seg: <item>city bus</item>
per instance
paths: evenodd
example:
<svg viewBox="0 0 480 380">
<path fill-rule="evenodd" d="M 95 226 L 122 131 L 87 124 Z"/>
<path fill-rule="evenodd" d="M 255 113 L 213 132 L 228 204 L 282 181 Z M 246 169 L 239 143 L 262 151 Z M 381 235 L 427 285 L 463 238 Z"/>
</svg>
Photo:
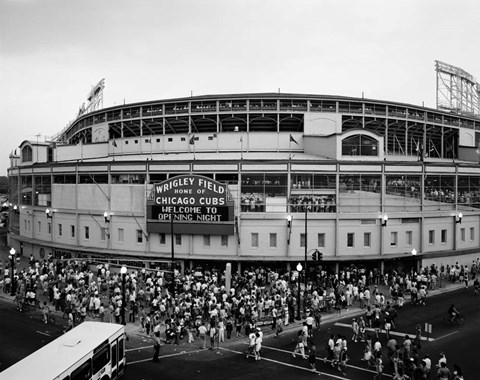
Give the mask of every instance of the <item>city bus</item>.
<svg viewBox="0 0 480 380">
<path fill-rule="evenodd" d="M 124 371 L 126 363 L 125 354 L 125 329 L 123 325 L 109 323 L 85 321 L 79 325 L 0 373 L 0 380 L 24 379 L 65 380 L 115 380 L 120 378 Z"/>
</svg>

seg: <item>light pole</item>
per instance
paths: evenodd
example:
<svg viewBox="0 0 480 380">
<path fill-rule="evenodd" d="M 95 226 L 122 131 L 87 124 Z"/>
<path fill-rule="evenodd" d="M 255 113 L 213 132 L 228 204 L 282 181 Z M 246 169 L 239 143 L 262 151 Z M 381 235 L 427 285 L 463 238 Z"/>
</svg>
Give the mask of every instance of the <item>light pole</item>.
<svg viewBox="0 0 480 380">
<path fill-rule="evenodd" d="M 9 252 L 10 267 L 11 275 L 11 290 L 10 295 L 13 296 L 15 295 L 15 290 L 16 292 L 15 285 L 14 271 L 15 259 L 16 250 L 12 247 Z"/>
<path fill-rule="evenodd" d="M 307 281 L 307 259 L 308 251 L 307 253 L 308 247 L 308 243 L 307 245 L 308 239 L 308 210 L 310 206 L 306 205 L 305 208 L 305 229 L 304 233 L 305 237 L 305 242 L 304 247 L 305 245 L 304 254 L 304 265 L 305 269 L 304 282 L 304 291 L 303 310 L 305 314 L 306 308 L 306 301 Z"/>
<path fill-rule="evenodd" d="M 174 229 L 174 217 L 172 212 L 170 215 L 170 222 L 171 242 L 171 259 L 172 279 L 171 289 L 172 297 L 172 304 L 174 304 L 175 298 L 175 265 L 174 266 L 175 258 L 175 253 L 174 249 L 175 243 L 174 238 L 175 240 Z"/>
<path fill-rule="evenodd" d="M 125 287 L 127 268 L 124 266 L 122 266 L 120 272 L 122 276 L 122 306 L 120 312 L 121 310 L 121 323 L 124 325 L 126 325 L 125 318 L 125 305 L 126 307 L 125 298 Z"/>
<path fill-rule="evenodd" d="M 296 267 L 298 274 L 298 290 L 297 309 L 297 320 L 299 320 L 301 319 L 300 314 L 300 287 L 301 283 L 300 279 L 300 275 L 303 268 L 301 263 L 298 263 Z"/>
</svg>

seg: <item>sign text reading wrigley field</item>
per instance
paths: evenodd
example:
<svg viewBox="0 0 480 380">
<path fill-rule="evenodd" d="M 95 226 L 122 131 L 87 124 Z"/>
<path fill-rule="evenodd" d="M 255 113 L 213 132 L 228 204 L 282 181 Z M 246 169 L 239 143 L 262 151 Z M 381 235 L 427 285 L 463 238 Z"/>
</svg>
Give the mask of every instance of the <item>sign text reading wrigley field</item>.
<svg viewBox="0 0 480 380">
<path fill-rule="evenodd" d="M 207 177 L 191 175 L 192 176 L 180 176 L 154 185 L 154 214 L 158 220 L 171 220 L 171 218 L 178 221 L 201 221 L 220 222 L 228 220 L 228 211 L 227 207 L 231 201 L 226 185 L 217 182 Z"/>
</svg>

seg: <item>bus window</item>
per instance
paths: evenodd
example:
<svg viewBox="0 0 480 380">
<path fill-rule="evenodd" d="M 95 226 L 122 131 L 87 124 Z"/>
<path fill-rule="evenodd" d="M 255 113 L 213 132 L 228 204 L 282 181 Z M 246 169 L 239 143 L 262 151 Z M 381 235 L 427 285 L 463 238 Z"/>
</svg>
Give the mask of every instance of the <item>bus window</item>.
<svg viewBox="0 0 480 380">
<path fill-rule="evenodd" d="M 112 375 L 111 379 L 117 379 L 117 346 L 116 344 L 112 344 L 111 353 L 111 359 Z"/>
<path fill-rule="evenodd" d="M 124 340 L 122 337 L 118 342 L 118 363 L 119 361 L 118 370 L 118 375 L 121 376 L 122 372 L 123 374 L 124 366 Z"/>
<path fill-rule="evenodd" d="M 89 358 L 88 360 L 71 373 L 71 380 L 86 380 L 91 379 L 92 374 L 91 369 L 91 361 Z"/>
<path fill-rule="evenodd" d="M 124 356 L 124 342 L 123 338 L 119 340 L 119 345 L 118 352 L 119 362 Z"/>
<path fill-rule="evenodd" d="M 110 353 L 110 349 L 109 345 L 106 345 L 95 354 L 94 354 L 92 363 L 93 367 L 93 374 L 95 374 L 99 371 L 106 365 L 107 365 L 110 359 L 109 355 Z"/>
<path fill-rule="evenodd" d="M 117 348 L 116 344 L 113 344 L 111 349 L 112 355 L 111 362 L 112 360 L 112 367 L 115 367 L 117 364 Z"/>
</svg>

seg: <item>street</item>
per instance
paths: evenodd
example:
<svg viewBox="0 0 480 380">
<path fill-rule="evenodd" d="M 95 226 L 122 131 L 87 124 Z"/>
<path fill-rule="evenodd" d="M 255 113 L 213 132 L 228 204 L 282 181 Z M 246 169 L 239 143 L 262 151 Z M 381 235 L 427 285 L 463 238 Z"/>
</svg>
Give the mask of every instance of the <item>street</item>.
<svg viewBox="0 0 480 380">
<path fill-rule="evenodd" d="M 124 376 L 125 380 L 156 379 L 161 374 L 162 379 L 223 379 L 227 378 L 242 379 L 311 378 L 314 374 L 309 368 L 307 360 L 292 356 L 297 330 L 285 330 L 277 340 L 267 329 L 263 343 L 262 360 L 256 361 L 243 355 L 246 346 L 245 339 L 222 343 L 219 348 L 202 350 L 198 338 L 193 344 L 186 344 L 185 339 L 177 346 L 166 344 L 162 345 L 160 363 L 151 363 L 152 351 L 152 341 L 142 333 L 131 332 L 127 344 L 127 369 Z M 475 361 L 480 350 L 476 348 L 480 326 L 477 322 L 480 317 L 478 305 L 479 298 L 473 294 L 473 288 L 469 288 L 441 294 L 427 299 L 427 306 L 415 306 L 408 304 L 400 310 L 394 333 L 398 343 L 402 344 L 405 335 L 415 336 L 415 326 L 420 323 L 423 329 L 425 322 L 432 323 L 432 334 L 429 341 L 422 340 L 421 357 L 428 352 L 434 365 L 438 359 L 440 352 L 445 352 L 450 369 L 453 364 L 459 364 L 464 371 L 465 379 L 474 379 L 476 375 Z M 314 341 L 317 347 L 317 368 L 325 379 L 372 379 L 374 372 L 366 368 L 362 360 L 364 344 L 351 341 L 350 317 L 322 324 L 320 330 L 314 332 Z M 15 310 L 15 305 L 2 298 L 0 304 L 2 319 L 0 334 L 3 343 L 0 349 L 0 371 L 19 360 L 61 334 L 63 321 L 57 321 L 57 326 L 43 325 L 39 310 L 21 314 Z M 325 355 L 325 345 L 331 333 L 347 336 L 349 361 L 344 375 L 321 360 Z M 455 327 L 445 325 L 443 318 L 452 301 L 466 318 L 465 326 Z M 384 378 L 391 378 L 392 370 L 384 354 L 385 369 Z M 386 344 L 385 333 L 381 333 L 380 338 L 384 348 Z"/>
</svg>

